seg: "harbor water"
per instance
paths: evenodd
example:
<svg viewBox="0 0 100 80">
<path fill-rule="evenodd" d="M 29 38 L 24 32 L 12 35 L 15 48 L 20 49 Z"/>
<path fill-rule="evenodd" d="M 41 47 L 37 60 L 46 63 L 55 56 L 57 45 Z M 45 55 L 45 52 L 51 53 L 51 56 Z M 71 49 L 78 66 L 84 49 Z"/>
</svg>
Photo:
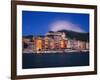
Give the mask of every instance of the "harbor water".
<svg viewBox="0 0 100 80">
<path fill-rule="evenodd" d="M 38 54 L 34 53 L 23 53 L 22 56 L 22 68 L 25 69 L 38 68 L 42 68 L 57 67 L 67 67 L 82 66 L 88 66 L 89 64 L 89 52 L 72 52 L 68 53 L 43 53 L 45 54 L 41 53 Z"/>
</svg>

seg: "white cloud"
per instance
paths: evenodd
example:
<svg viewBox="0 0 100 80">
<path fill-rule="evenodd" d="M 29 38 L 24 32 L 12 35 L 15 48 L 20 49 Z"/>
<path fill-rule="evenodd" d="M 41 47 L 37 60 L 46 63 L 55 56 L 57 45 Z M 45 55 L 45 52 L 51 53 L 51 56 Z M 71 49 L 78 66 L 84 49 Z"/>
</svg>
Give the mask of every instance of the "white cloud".
<svg viewBox="0 0 100 80">
<path fill-rule="evenodd" d="M 62 21 L 57 21 L 51 24 L 50 27 L 51 25 L 50 30 L 52 31 L 65 30 L 69 30 L 79 32 L 85 32 L 81 27 L 76 24 L 74 24 L 68 21 L 66 21 L 60 20 Z"/>
</svg>

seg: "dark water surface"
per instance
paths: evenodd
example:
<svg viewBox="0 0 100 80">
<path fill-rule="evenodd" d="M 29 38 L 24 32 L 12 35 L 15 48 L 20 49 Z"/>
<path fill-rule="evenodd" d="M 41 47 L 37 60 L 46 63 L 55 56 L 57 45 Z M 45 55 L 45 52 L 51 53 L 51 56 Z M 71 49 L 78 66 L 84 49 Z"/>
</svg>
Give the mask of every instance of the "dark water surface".
<svg viewBox="0 0 100 80">
<path fill-rule="evenodd" d="M 38 54 L 29 53 L 27 54 L 28 53 L 23 53 L 22 62 L 23 63 L 22 66 L 23 69 L 34 68 L 41 68 L 56 67 L 64 67 L 79 66 L 85 66 L 89 65 L 89 53 L 87 52 L 75 52 L 71 53 L 52 53 Z"/>
</svg>

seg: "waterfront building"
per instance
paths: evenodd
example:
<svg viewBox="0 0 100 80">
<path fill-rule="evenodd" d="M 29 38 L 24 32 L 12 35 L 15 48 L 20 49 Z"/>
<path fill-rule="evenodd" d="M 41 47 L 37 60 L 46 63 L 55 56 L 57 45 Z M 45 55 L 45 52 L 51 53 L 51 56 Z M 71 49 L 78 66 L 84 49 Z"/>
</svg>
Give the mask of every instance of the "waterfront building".
<svg viewBox="0 0 100 80">
<path fill-rule="evenodd" d="M 83 41 L 78 41 L 78 49 L 82 50 L 86 49 L 86 43 Z"/>
<path fill-rule="evenodd" d="M 48 51 L 61 51 L 65 49 L 66 49 L 66 51 L 70 49 L 71 50 L 87 50 L 85 49 L 89 50 L 89 42 L 84 40 L 81 40 L 79 37 L 79 39 L 76 37 L 72 37 L 66 36 L 68 35 L 64 32 L 56 32 L 50 31 L 44 36 L 36 36 L 35 38 L 35 35 L 32 39 L 30 38 L 23 38 L 22 42 L 23 40 L 23 49 L 25 49 L 25 48 L 33 50 L 33 51 L 39 53 L 37 52 Z"/>
<path fill-rule="evenodd" d="M 73 49 L 78 49 L 78 40 L 74 39 L 73 40 Z"/>
<path fill-rule="evenodd" d="M 30 39 L 28 38 L 24 38 L 21 40 L 25 43 L 31 42 L 30 41 Z"/>
<path fill-rule="evenodd" d="M 89 50 L 89 42 L 86 42 L 86 49 Z"/>
<path fill-rule="evenodd" d="M 74 40 L 71 39 L 70 42 L 70 49 L 74 49 Z"/>
<path fill-rule="evenodd" d="M 61 49 L 65 49 L 66 48 L 66 44 L 64 39 L 61 39 L 60 43 L 60 47 Z"/>
<path fill-rule="evenodd" d="M 56 48 L 55 44 L 55 40 L 53 39 L 51 39 L 50 42 L 50 49 L 53 50 Z"/>
<path fill-rule="evenodd" d="M 50 41 L 49 37 L 45 37 L 44 39 L 44 43 L 43 46 L 44 44 L 44 49 L 47 50 L 48 50 L 50 46 L 49 47 Z"/>
<path fill-rule="evenodd" d="M 43 48 L 43 41 L 41 37 L 38 37 L 36 40 L 36 49 L 37 51 L 41 51 Z"/>
</svg>

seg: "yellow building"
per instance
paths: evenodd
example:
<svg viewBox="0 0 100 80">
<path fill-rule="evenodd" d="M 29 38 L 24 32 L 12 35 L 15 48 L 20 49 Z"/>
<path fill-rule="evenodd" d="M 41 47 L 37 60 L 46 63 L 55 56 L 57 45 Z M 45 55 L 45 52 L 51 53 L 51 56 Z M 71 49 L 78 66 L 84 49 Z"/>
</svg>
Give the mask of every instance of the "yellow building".
<svg viewBox="0 0 100 80">
<path fill-rule="evenodd" d="M 36 49 L 37 51 L 41 51 L 43 48 L 43 42 L 41 38 L 40 37 L 36 39 Z"/>
</svg>

